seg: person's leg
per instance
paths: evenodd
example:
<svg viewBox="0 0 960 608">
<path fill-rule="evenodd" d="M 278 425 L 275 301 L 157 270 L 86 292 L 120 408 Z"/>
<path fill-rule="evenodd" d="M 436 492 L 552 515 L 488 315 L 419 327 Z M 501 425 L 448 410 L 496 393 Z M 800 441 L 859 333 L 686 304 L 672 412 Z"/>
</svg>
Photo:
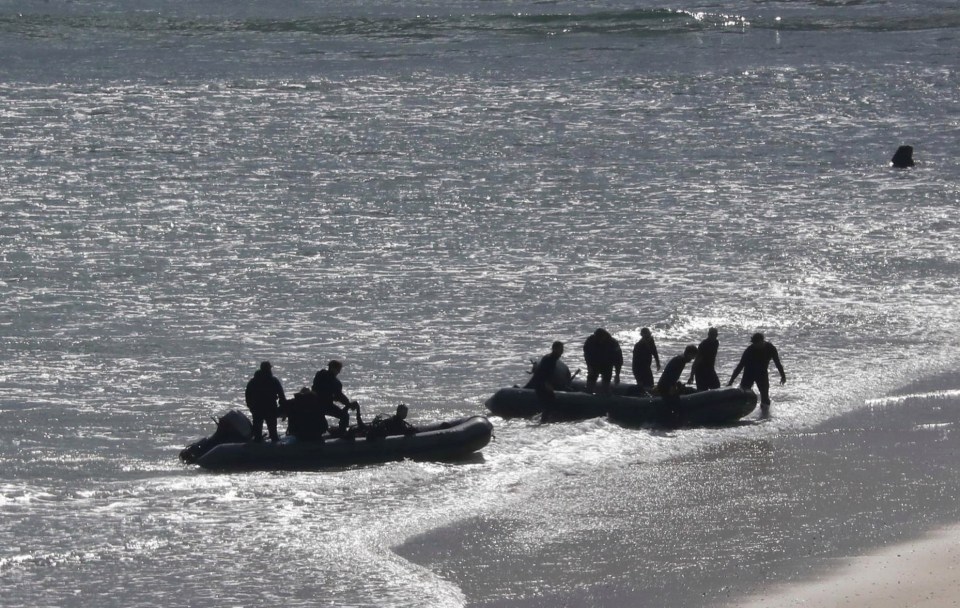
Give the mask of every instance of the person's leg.
<svg viewBox="0 0 960 608">
<path fill-rule="evenodd" d="M 612 367 L 610 368 L 603 368 L 600 372 L 602 379 L 602 388 L 601 392 L 606 395 L 611 393 L 611 385 L 613 373 Z"/>
<path fill-rule="evenodd" d="M 269 436 L 272 441 L 279 441 L 279 438 L 277 428 L 277 417 L 275 412 L 271 415 L 267 415 L 264 419 L 266 423 L 268 431 Z"/>
<path fill-rule="evenodd" d="M 536 394 L 541 401 L 551 402 L 555 400 L 555 392 L 552 386 L 548 383 L 543 384 L 535 389 Z"/>
<path fill-rule="evenodd" d="M 703 377 L 705 389 L 716 389 L 721 387 L 721 382 L 715 370 L 711 368 L 712 369 L 703 370 L 699 372 L 697 377 L 698 389 L 699 390 L 699 384 L 702 376 Z"/>
<path fill-rule="evenodd" d="M 763 374 L 756 377 L 756 382 L 760 396 L 761 409 L 764 410 L 769 409 L 771 403 L 769 395 L 769 377 L 767 374 Z"/>
<path fill-rule="evenodd" d="M 592 393 L 594 392 L 596 381 L 599 375 L 598 370 L 589 366 L 588 367 L 586 383 L 586 388 L 587 392 Z"/>
<path fill-rule="evenodd" d="M 253 441 L 262 441 L 262 429 L 264 421 L 263 414 L 258 410 L 256 411 L 251 411 L 252 417 L 252 423 Z"/>
<path fill-rule="evenodd" d="M 640 375 L 638 378 L 638 384 L 642 387 L 648 389 L 652 388 L 654 385 L 654 379 L 652 371 L 649 365 L 645 367 L 640 367 Z"/>
</svg>

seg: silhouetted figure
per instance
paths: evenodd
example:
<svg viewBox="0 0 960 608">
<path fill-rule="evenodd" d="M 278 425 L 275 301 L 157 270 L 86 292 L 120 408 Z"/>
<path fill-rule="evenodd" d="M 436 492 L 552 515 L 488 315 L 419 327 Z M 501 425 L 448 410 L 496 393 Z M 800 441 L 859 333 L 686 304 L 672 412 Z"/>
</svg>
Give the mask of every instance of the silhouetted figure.
<svg viewBox="0 0 960 608">
<path fill-rule="evenodd" d="M 587 367 L 587 374 L 586 387 L 588 392 L 593 394 L 598 376 L 602 379 L 602 392 L 606 394 L 610 392 L 611 376 L 615 375 L 615 382 L 619 384 L 623 359 L 621 347 L 618 341 L 614 338 L 603 328 L 598 328 L 593 334 L 586 339 L 583 347 L 584 357 Z"/>
<path fill-rule="evenodd" d="M 751 343 L 744 351 L 741 358 L 730 379 L 728 386 L 732 385 L 737 376 L 743 371 L 740 387 L 744 389 L 750 389 L 756 383 L 761 399 L 761 412 L 766 413 L 770 407 L 768 367 L 772 360 L 780 374 L 782 384 L 786 383 L 786 375 L 780 360 L 778 352 L 774 345 L 766 340 L 763 333 L 757 332 L 751 338 Z"/>
<path fill-rule="evenodd" d="M 699 343 L 697 350 L 697 354 L 691 366 L 691 374 L 687 381 L 687 385 L 695 380 L 697 391 L 720 388 L 721 382 L 715 370 L 716 359 L 719 347 L 718 332 L 716 328 L 709 328 L 708 337 Z"/>
<path fill-rule="evenodd" d="M 682 354 L 671 358 L 666 365 L 657 383 L 657 389 L 659 394 L 664 397 L 676 396 L 682 392 L 683 386 L 680 381 L 686 364 L 694 359 L 697 354 L 697 346 L 693 345 L 688 345 Z"/>
<path fill-rule="evenodd" d="M 908 168 L 914 166 L 913 153 L 913 147 L 908 145 L 899 146 L 891 160 L 892 165 L 896 168 Z"/>
<path fill-rule="evenodd" d="M 543 356 L 535 367 L 531 378 L 524 388 L 533 388 L 541 399 L 553 399 L 555 392 L 557 380 L 556 378 L 557 370 L 557 365 L 564 351 L 564 344 L 560 341 L 556 341 L 552 343 L 551 352 Z"/>
<path fill-rule="evenodd" d="M 645 327 L 641 329 L 641 338 L 634 346 L 633 351 L 632 368 L 637 384 L 646 389 L 651 389 L 654 385 L 654 378 L 651 369 L 651 364 L 655 359 L 657 371 L 660 371 L 661 367 L 660 361 L 655 341 L 649 328 Z"/>
<path fill-rule="evenodd" d="M 263 423 L 266 422 L 269 436 L 272 441 L 278 441 L 279 437 L 277 431 L 278 403 L 283 404 L 287 401 L 281 384 L 272 372 L 272 366 L 269 361 L 264 361 L 246 386 L 245 393 L 245 402 L 253 417 L 253 441 L 262 441 L 262 433 Z"/>
<path fill-rule="evenodd" d="M 287 434 L 295 437 L 299 440 L 306 441 L 319 439 L 328 429 L 328 424 L 321 410 L 319 398 L 311 389 L 304 387 L 298 392 L 281 409 L 281 415 L 287 418 L 288 422 Z"/>
<path fill-rule="evenodd" d="M 409 435 L 417 433 L 417 429 L 405 420 L 408 414 L 408 407 L 401 403 L 397 408 L 395 415 L 384 418 L 378 416 L 366 427 L 366 436 L 368 441 L 381 439 L 388 436 L 399 435 Z"/>
<path fill-rule="evenodd" d="M 359 408 L 358 404 L 349 400 L 343 393 L 342 383 L 337 377 L 342 370 L 343 364 L 336 360 L 330 360 L 327 369 L 318 371 L 313 379 L 312 390 L 318 398 L 319 410 L 323 415 L 338 418 L 340 431 L 345 430 L 349 424 L 349 410 Z M 344 405 L 342 409 L 333 403 L 338 402 Z M 327 423 L 324 417 L 323 422 Z"/>
</svg>

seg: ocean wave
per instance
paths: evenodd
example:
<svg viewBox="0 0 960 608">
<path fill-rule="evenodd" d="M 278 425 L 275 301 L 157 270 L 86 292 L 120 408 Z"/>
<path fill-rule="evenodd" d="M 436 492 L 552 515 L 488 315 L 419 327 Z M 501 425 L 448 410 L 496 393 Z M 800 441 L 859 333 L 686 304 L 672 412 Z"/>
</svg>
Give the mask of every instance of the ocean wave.
<svg viewBox="0 0 960 608">
<path fill-rule="evenodd" d="M 257 18 L 234 20 L 201 18 L 189 19 L 136 15 L 0 15 L 0 31 L 36 37 L 59 37 L 72 32 L 95 32 L 110 31 L 143 34 L 171 34 L 189 36 L 218 35 L 235 33 L 312 35 L 327 37 L 406 39 L 454 38 L 479 34 L 548 36 L 557 34 L 636 35 L 666 34 L 745 26 L 749 23 L 743 16 L 661 9 L 648 10 L 602 11 L 586 13 L 541 13 L 475 14 L 442 16 L 420 15 L 409 17 L 343 17 Z"/>
<path fill-rule="evenodd" d="M 640 36 L 681 34 L 710 31 L 734 31 L 746 28 L 769 29 L 788 31 L 854 31 L 885 32 L 954 29 L 960 27 L 960 10 L 929 11 L 918 14 L 907 12 L 884 12 L 824 14 L 820 12 L 814 16 L 783 14 L 748 15 L 668 9 L 630 9 L 572 13 L 496 13 L 488 14 L 389 16 L 357 16 L 225 19 L 200 16 L 189 18 L 135 14 L 65 15 L 45 14 L 0 15 L 0 32 L 36 37 L 56 38 L 84 32 L 101 33 L 109 30 L 117 33 L 191 36 L 215 36 L 235 34 L 272 35 L 308 35 L 329 38 L 359 38 L 421 40 L 470 37 L 480 35 L 556 36 L 562 34 Z"/>
</svg>

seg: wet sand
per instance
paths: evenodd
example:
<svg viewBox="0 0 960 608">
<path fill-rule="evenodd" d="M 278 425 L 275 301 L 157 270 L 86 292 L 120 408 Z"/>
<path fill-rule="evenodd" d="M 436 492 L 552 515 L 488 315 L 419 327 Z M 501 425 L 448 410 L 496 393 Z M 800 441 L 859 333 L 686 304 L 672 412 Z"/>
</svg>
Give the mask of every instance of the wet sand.
<svg viewBox="0 0 960 608">
<path fill-rule="evenodd" d="M 952 526 L 931 532 L 916 540 L 879 549 L 858 557 L 837 559 L 836 570 L 828 576 L 790 585 L 773 586 L 750 598 L 731 604 L 743 608 L 787 608 L 793 606 L 808 608 L 858 607 L 867 606 L 874 608 L 943 608 L 960 606 L 960 526 Z"/>
<path fill-rule="evenodd" d="M 397 549 L 399 554 L 434 571 L 461 588 L 472 606 L 743 606 L 783 606 L 810 598 L 804 606 L 867 605 L 867 594 L 890 597 L 893 605 L 915 605 L 924 598 L 945 598 L 956 556 L 950 545 L 957 531 L 914 545 L 925 533 L 960 523 L 960 379 L 953 375 L 933 378 L 904 389 L 898 397 L 878 401 L 807 431 L 754 441 L 735 441 L 695 455 L 655 464 L 629 463 L 596 471 L 589 476 L 562 476 L 525 489 L 531 500 L 506 501 L 504 509 L 416 537 Z M 893 577 L 883 571 L 902 568 L 918 570 L 909 576 L 911 599 L 906 603 L 889 587 Z M 942 568 L 946 574 L 932 571 L 931 564 Z"/>
</svg>

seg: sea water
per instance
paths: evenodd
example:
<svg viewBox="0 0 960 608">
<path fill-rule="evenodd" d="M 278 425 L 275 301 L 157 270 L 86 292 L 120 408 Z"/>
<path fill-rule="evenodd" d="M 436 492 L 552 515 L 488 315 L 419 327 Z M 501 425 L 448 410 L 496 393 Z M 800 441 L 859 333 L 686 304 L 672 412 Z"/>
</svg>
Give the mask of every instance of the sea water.
<svg viewBox="0 0 960 608">
<path fill-rule="evenodd" d="M 122 1 L 30 2 L 0 1 L 0 405 L 0 604 L 44 606 L 284 605 L 443 606 L 520 601 L 537 586 L 494 597 L 470 597 L 453 577 L 401 556 L 394 546 L 462 520 L 520 513 L 528 524 L 486 542 L 569 547 L 563 558 L 613 589 L 635 589 L 637 575 L 614 564 L 658 549 L 621 529 L 616 556 L 583 542 L 584 515 L 615 495 L 624 519 L 675 507 L 645 468 L 745 441 L 797 434 L 914 381 L 956 369 L 960 289 L 958 132 L 960 128 L 960 11 L 953 2 L 522 2 Z M 789 382 L 773 388 L 773 416 L 732 428 L 665 432 L 623 429 L 602 419 L 553 425 L 495 419 L 495 437 L 480 460 L 460 465 L 406 462 L 317 473 L 212 475 L 178 463 L 179 448 L 214 429 L 211 417 L 242 406 L 243 387 L 261 360 L 269 360 L 290 395 L 332 358 L 343 359 L 345 392 L 371 415 L 409 403 L 413 422 L 484 413 L 483 401 L 499 387 L 525 381 L 530 361 L 563 339 L 570 368 L 582 367 L 581 341 L 603 325 L 629 350 L 644 325 L 652 329 L 664 361 L 719 328 L 718 375 L 726 381 L 753 331 L 763 331 L 780 350 Z M 895 171 L 888 160 L 900 144 L 914 145 L 917 167 Z"/>
</svg>

